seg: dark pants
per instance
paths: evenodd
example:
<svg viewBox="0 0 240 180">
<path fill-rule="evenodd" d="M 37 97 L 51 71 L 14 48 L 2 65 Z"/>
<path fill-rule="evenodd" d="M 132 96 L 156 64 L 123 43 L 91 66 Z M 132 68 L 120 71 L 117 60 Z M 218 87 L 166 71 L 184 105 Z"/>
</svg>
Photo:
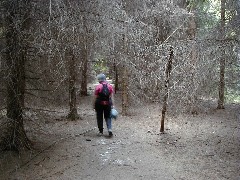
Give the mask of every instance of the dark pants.
<svg viewBox="0 0 240 180">
<path fill-rule="evenodd" d="M 103 115 L 105 120 L 107 122 L 109 118 L 110 120 L 111 105 L 102 105 L 98 103 L 96 103 L 95 106 L 96 114 L 97 118 L 97 122 L 99 130 L 102 134 L 103 130 Z"/>
</svg>

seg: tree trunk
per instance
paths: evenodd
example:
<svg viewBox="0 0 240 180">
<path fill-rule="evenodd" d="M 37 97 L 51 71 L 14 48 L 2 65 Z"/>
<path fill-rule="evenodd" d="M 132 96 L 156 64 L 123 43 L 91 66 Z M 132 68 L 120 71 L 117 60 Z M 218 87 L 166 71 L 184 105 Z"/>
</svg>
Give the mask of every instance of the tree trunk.
<svg viewBox="0 0 240 180">
<path fill-rule="evenodd" d="M 220 109 L 224 109 L 224 97 L 225 81 L 225 57 L 224 49 L 222 49 L 222 56 L 220 60 L 220 73 L 219 90 L 219 95 L 218 104 L 217 108 Z M 221 0 L 221 22 L 220 37 L 222 41 L 225 39 L 225 10 L 226 0 Z"/>
<path fill-rule="evenodd" d="M 76 100 L 76 86 L 75 88 L 76 80 L 76 76 L 75 63 L 75 59 L 73 53 L 70 58 L 69 56 L 69 101 L 70 111 L 67 117 L 67 118 L 71 120 L 75 120 L 79 118 L 77 111 Z"/>
<path fill-rule="evenodd" d="M 10 124 L 9 133 L 8 132 L 9 137 L 6 138 L 9 139 L 4 141 L 9 143 L 7 144 L 6 145 L 8 150 L 18 150 L 23 149 L 25 148 L 30 149 L 31 146 L 29 141 L 26 135 L 24 130 L 23 119 L 22 112 L 23 114 L 22 107 L 23 99 L 21 99 L 25 96 L 22 94 L 22 82 L 23 82 L 21 74 L 22 68 L 23 63 L 22 62 L 23 60 L 20 55 L 18 58 L 15 53 L 15 52 L 19 52 L 17 46 L 20 46 L 16 44 L 16 49 L 14 48 L 16 51 L 14 52 L 13 53 L 8 52 L 7 55 L 8 59 L 7 57 L 9 71 L 7 89 L 7 117 L 12 120 Z M 9 57 L 9 53 L 11 54 L 11 57 Z"/>
<path fill-rule="evenodd" d="M 24 128 L 23 119 L 23 108 L 24 102 L 25 80 L 25 67 L 26 51 L 27 47 L 22 38 L 23 38 L 28 28 L 27 24 L 23 23 L 17 26 L 16 24 L 18 19 L 21 18 L 25 20 L 25 22 L 29 20 L 28 11 L 29 13 L 30 1 L 15 1 L 13 2 L 9 2 L 6 4 L 9 14 L 7 15 L 5 20 L 7 29 L 6 38 L 6 43 L 7 47 L 6 57 L 8 70 L 7 87 L 7 116 L 9 119 L 9 126 L 8 131 L 4 139 L 5 146 L 7 150 L 11 150 L 30 149 L 31 145 L 29 140 L 26 135 Z M 19 26 L 22 28 L 19 32 Z M 20 14 L 24 12 L 25 14 Z"/>
<path fill-rule="evenodd" d="M 124 71 L 123 74 L 122 87 L 123 85 L 122 89 L 123 87 L 122 92 L 122 115 L 125 116 L 127 115 L 128 101 L 128 74 L 127 69 L 124 65 L 123 67 Z"/>
<path fill-rule="evenodd" d="M 170 76 L 172 68 L 173 54 L 173 49 L 171 46 L 170 50 L 170 54 L 168 62 L 166 66 L 165 75 L 166 76 L 165 81 L 164 96 L 163 101 L 162 114 L 161 121 L 160 132 L 164 132 L 164 122 L 167 109 L 167 102 L 169 94 L 169 84 Z"/>
<path fill-rule="evenodd" d="M 189 38 L 193 43 L 192 49 L 191 52 L 190 61 L 191 65 L 189 70 L 191 79 L 190 80 L 191 87 L 192 85 L 191 93 L 187 93 L 190 95 L 189 99 L 191 103 L 191 107 L 190 110 L 192 114 L 196 114 L 198 113 L 197 110 L 196 101 L 197 103 L 197 88 L 198 84 L 196 81 L 196 74 L 197 58 L 197 44 L 195 39 L 196 33 L 196 26 L 195 17 L 193 14 L 190 18 L 189 23 L 189 28 L 188 32 Z"/>
<path fill-rule="evenodd" d="M 126 66 L 127 65 L 123 65 L 123 71 L 122 88 L 122 115 L 125 116 L 129 113 L 127 113 L 128 103 L 128 70 Z M 124 34 L 123 37 L 124 48 L 124 52 L 127 56 L 128 52 L 128 42 L 126 34 Z"/>
<path fill-rule="evenodd" d="M 115 60 L 114 61 L 114 75 L 115 79 L 114 84 L 115 95 L 119 89 L 118 84 L 119 86 L 118 75 L 118 71 Z"/>
<path fill-rule="evenodd" d="M 197 46 L 195 40 L 194 43 L 192 47 L 191 58 L 191 66 L 192 64 L 190 71 L 190 79 L 191 77 L 190 82 L 192 83 L 190 83 L 192 87 L 191 88 L 191 92 L 189 92 L 190 97 L 189 97 L 191 104 L 190 110 L 192 114 L 198 114 L 197 105 L 197 98 L 198 100 L 197 96 L 198 90 L 197 92 L 198 88 L 198 82 L 196 82 L 197 77 L 196 76 L 196 71 L 197 55 Z"/>
<path fill-rule="evenodd" d="M 87 48 L 85 49 L 84 47 L 83 51 L 83 55 L 82 58 L 83 62 L 82 69 L 82 76 L 81 87 L 80 94 L 81 96 L 85 96 L 89 95 L 87 93 L 87 75 L 88 65 L 88 61 Z"/>
<path fill-rule="evenodd" d="M 81 96 L 85 96 L 89 95 L 87 93 L 87 78 L 88 64 L 88 60 L 89 56 L 88 58 L 89 42 L 90 44 L 89 37 L 89 31 L 87 25 L 86 17 L 84 15 L 83 17 L 83 21 L 84 35 L 82 39 L 82 63 L 83 61 L 82 68 L 82 76 L 81 87 L 80 94 Z"/>
</svg>

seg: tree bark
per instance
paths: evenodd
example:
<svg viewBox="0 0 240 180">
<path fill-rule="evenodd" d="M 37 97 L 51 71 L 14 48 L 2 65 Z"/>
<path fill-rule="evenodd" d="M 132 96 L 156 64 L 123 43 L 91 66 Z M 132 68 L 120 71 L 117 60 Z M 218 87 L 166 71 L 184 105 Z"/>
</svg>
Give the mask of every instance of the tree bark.
<svg viewBox="0 0 240 180">
<path fill-rule="evenodd" d="M 170 50 L 170 54 L 167 65 L 166 64 L 165 77 L 166 75 L 165 80 L 164 96 L 163 101 L 162 114 L 161 121 L 160 132 L 164 132 L 164 122 L 167 109 L 167 102 L 169 94 L 169 84 L 170 76 L 172 68 L 173 54 L 173 49 L 171 46 Z"/>
<path fill-rule="evenodd" d="M 220 60 L 220 72 L 219 89 L 219 95 L 218 104 L 217 108 L 220 109 L 224 109 L 224 98 L 225 80 L 225 57 L 224 49 L 222 49 L 222 56 Z M 221 0 L 221 22 L 220 37 L 222 41 L 225 39 L 225 10 L 226 0 Z"/>
</svg>

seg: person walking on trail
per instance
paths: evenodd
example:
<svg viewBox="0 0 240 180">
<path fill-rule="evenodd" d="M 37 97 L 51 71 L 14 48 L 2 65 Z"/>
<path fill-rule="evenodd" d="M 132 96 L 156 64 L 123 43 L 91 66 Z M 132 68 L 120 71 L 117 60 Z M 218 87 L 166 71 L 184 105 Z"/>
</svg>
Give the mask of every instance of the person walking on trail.
<svg viewBox="0 0 240 180">
<path fill-rule="evenodd" d="M 113 136 L 112 129 L 112 119 L 110 113 L 111 115 L 111 110 L 113 107 L 113 88 L 106 80 L 106 76 L 103 74 L 99 74 L 97 77 L 99 84 L 95 87 L 94 96 L 94 101 L 93 103 L 95 111 L 96 111 L 97 123 L 99 131 L 99 135 L 102 135 L 103 133 L 103 115 L 106 122 L 107 127 L 108 131 L 110 137 Z"/>
</svg>

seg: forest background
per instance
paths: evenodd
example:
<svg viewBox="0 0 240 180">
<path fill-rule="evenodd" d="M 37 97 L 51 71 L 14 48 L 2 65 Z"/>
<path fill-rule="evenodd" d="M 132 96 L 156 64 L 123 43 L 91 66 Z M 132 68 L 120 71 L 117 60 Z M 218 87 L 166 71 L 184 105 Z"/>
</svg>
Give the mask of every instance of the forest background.
<svg viewBox="0 0 240 180">
<path fill-rule="evenodd" d="M 70 120 L 82 119 L 77 107 L 84 96 L 88 96 L 92 89 L 89 89 L 89 84 L 95 83 L 95 78 L 98 73 L 104 72 L 113 82 L 117 94 L 120 94 L 122 106 L 119 110 L 122 115 L 130 115 L 133 103 L 141 106 L 145 103 L 154 103 L 161 108 L 161 132 L 164 132 L 164 120 L 166 112 L 176 115 L 187 113 L 198 114 L 206 101 L 214 102 L 217 109 L 224 109 L 226 104 L 234 103 L 239 104 L 240 100 L 240 50 L 239 46 L 240 4 L 239 0 L 175 0 L 118 0 L 94 1 L 86 0 L 82 1 L 48 0 L 39 1 L 21 0 L 13 0 L 9 1 L 1 0 L 0 5 L 1 16 L 0 27 L 0 150 L 15 150 L 19 151 L 34 148 L 24 128 L 26 120 L 32 119 L 32 113 L 37 118 L 42 119 L 42 112 L 56 112 L 63 108 L 68 109 L 66 118 Z"/>
</svg>

